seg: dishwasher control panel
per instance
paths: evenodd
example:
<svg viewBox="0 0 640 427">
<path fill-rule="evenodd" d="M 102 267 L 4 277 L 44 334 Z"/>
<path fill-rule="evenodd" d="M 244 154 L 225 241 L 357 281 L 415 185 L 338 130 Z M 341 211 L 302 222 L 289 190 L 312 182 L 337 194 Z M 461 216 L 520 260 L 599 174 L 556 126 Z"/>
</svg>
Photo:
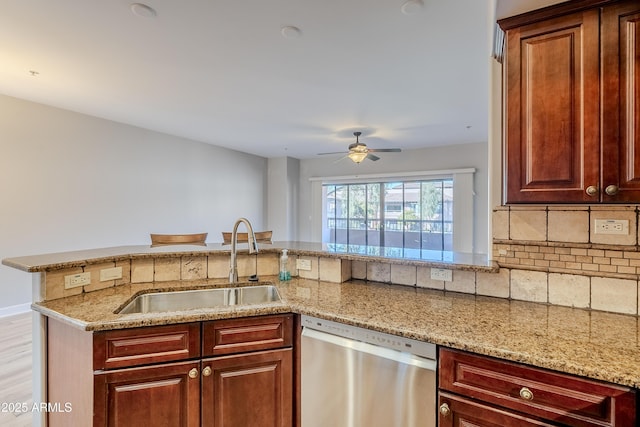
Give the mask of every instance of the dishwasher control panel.
<svg viewBox="0 0 640 427">
<path fill-rule="evenodd" d="M 413 339 L 367 329 L 355 326 L 343 324 L 338 322 L 302 315 L 301 320 L 302 326 L 308 328 L 350 339 L 384 347 L 434 360 L 436 359 L 436 346 L 433 344 Z"/>
</svg>

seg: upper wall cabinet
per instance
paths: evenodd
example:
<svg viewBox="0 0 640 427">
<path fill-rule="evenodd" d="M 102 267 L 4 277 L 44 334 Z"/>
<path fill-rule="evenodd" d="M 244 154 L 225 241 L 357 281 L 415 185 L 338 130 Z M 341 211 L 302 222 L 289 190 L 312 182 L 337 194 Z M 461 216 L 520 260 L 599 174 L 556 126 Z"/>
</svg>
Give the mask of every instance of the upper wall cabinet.
<svg viewBox="0 0 640 427">
<path fill-rule="evenodd" d="M 504 198 L 507 203 L 640 203 L 640 1 L 575 0 L 499 21 L 499 25 L 505 32 L 505 44 L 503 76 L 505 85 L 504 109 L 505 119 L 504 164 Z"/>
</svg>

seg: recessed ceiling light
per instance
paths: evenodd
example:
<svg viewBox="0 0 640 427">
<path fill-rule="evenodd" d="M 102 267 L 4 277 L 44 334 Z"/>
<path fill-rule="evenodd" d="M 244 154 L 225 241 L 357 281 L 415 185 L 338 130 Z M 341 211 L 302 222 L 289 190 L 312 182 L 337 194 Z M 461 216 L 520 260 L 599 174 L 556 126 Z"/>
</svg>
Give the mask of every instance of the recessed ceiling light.
<svg viewBox="0 0 640 427">
<path fill-rule="evenodd" d="M 130 6 L 131 12 L 135 15 L 139 17 L 146 18 L 154 18 L 157 16 L 157 12 L 151 7 L 145 4 L 139 3 L 132 3 Z"/>
<path fill-rule="evenodd" d="M 295 39 L 300 38 L 302 34 L 301 30 L 297 27 L 293 26 L 283 26 L 281 29 L 281 33 L 284 38 L 289 39 Z"/>
<path fill-rule="evenodd" d="M 424 6 L 424 2 L 421 0 L 408 0 L 401 6 L 401 10 L 403 14 L 408 15 L 412 15 L 418 13 L 422 10 Z"/>
</svg>

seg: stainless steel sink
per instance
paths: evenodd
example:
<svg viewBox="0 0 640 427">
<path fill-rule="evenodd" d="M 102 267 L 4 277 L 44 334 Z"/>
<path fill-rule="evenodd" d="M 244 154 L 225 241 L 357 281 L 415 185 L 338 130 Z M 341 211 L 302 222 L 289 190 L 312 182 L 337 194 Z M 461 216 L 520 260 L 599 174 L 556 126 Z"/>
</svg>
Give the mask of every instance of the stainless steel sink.
<svg viewBox="0 0 640 427">
<path fill-rule="evenodd" d="M 281 301 L 280 296 L 275 285 L 258 285 L 254 286 L 224 288 L 148 293 L 139 295 L 118 312 L 120 314 L 147 313 L 190 310 L 195 309 L 261 304 Z"/>
</svg>

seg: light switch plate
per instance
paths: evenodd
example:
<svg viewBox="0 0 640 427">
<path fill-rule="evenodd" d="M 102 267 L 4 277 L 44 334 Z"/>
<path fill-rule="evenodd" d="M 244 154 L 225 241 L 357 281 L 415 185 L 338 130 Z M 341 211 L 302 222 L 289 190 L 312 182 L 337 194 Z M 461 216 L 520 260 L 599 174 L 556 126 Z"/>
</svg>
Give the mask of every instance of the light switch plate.
<svg viewBox="0 0 640 427">
<path fill-rule="evenodd" d="M 447 269 L 435 268 L 431 268 L 431 279 L 433 280 L 452 281 L 452 270 Z"/>
<path fill-rule="evenodd" d="M 296 258 L 296 269 L 301 270 L 310 271 L 311 269 L 311 260 L 309 259 L 302 259 L 298 258 L 297 260 Z"/>
<path fill-rule="evenodd" d="M 100 281 L 106 281 L 120 279 L 122 278 L 122 268 L 121 266 L 119 267 L 114 267 L 100 270 Z"/>
</svg>

